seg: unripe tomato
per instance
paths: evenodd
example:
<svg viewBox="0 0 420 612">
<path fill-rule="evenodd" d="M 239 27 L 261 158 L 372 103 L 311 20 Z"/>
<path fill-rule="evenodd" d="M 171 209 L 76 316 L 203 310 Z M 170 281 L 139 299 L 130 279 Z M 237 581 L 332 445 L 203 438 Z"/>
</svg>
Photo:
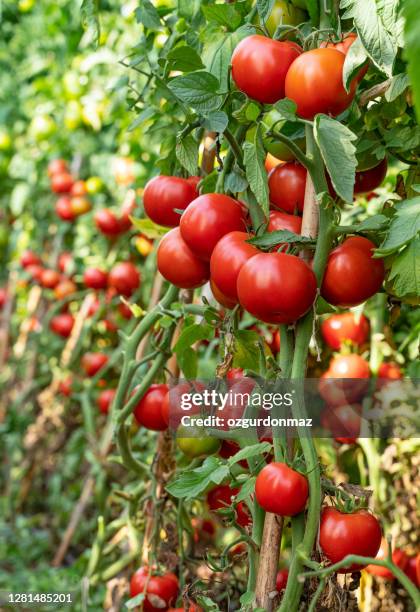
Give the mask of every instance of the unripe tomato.
<svg viewBox="0 0 420 612">
<path fill-rule="evenodd" d="M 349 92 L 345 91 L 342 81 L 343 67 L 346 55 L 335 49 L 327 48 L 309 50 L 301 55 L 291 65 L 286 77 L 285 86 L 285 95 L 297 104 L 297 115 L 312 120 L 316 114 L 323 113 L 335 117 L 344 111 L 350 104 L 354 96 L 357 84 L 356 79 L 352 81 Z"/>
<path fill-rule="evenodd" d="M 114 399 L 116 393 L 116 389 L 104 389 L 98 396 L 96 402 L 100 412 L 107 415 Z"/>
<path fill-rule="evenodd" d="M 215 511 L 228 507 L 232 505 L 232 497 L 236 496 L 239 492 L 239 488 L 232 488 L 227 485 L 219 485 L 207 492 L 207 502 L 210 510 Z M 250 524 L 250 517 L 247 509 L 243 502 L 239 502 L 238 504 L 235 504 L 235 508 L 237 516 L 237 523 L 244 527 Z"/>
<path fill-rule="evenodd" d="M 236 284 L 240 270 L 246 261 L 260 252 L 257 248 L 246 242 L 252 237 L 245 232 L 233 231 L 222 237 L 217 243 L 212 253 L 210 261 L 210 270 L 211 280 L 219 291 L 229 300 L 238 301 L 238 297 Z"/>
<path fill-rule="evenodd" d="M 293 516 L 303 511 L 306 505 L 308 497 L 308 483 L 305 476 L 289 467 L 285 463 L 277 462 L 272 462 L 265 466 L 260 472 L 257 477 L 255 485 L 255 491 L 257 502 L 265 511 L 284 516 Z"/>
<path fill-rule="evenodd" d="M 167 572 L 162 575 L 155 574 L 146 567 L 142 567 L 131 577 L 130 584 L 130 594 L 131 598 L 145 592 L 145 598 L 142 604 L 143 612 L 161 612 L 168 609 L 169 606 L 176 601 L 179 591 L 179 585 L 177 577 L 173 573 Z"/>
<path fill-rule="evenodd" d="M 335 350 L 339 350 L 341 346 L 344 342 L 351 342 L 357 345 L 365 344 L 369 334 L 369 320 L 362 314 L 358 316 L 351 312 L 347 312 L 339 314 L 334 314 L 325 319 L 321 325 L 321 332 L 325 342 L 330 347 Z"/>
<path fill-rule="evenodd" d="M 292 232 L 296 234 L 300 234 L 301 230 L 302 218 L 298 216 L 280 212 L 279 211 L 271 210 L 269 216 L 269 222 L 267 228 L 267 232 L 272 232 L 282 230 L 287 230 Z M 273 247 L 273 251 L 277 249 L 285 243 L 280 243 Z"/>
<path fill-rule="evenodd" d="M 133 411 L 134 416 L 138 424 L 141 425 L 147 429 L 155 431 L 162 431 L 167 429 L 167 424 L 162 413 L 162 403 L 169 390 L 168 386 L 165 384 L 154 384 L 153 383 L 135 407 Z"/>
<path fill-rule="evenodd" d="M 49 162 L 47 172 L 48 176 L 51 177 L 56 174 L 64 174 L 68 173 L 68 166 L 67 162 L 63 159 L 54 159 Z"/>
<path fill-rule="evenodd" d="M 304 204 L 305 191 L 307 172 L 305 168 L 297 162 L 288 162 L 277 166 L 271 171 L 268 177 L 269 195 L 271 204 L 276 207 L 280 208 L 286 212 L 292 214 L 296 212 L 302 213 Z"/>
<path fill-rule="evenodd" d="M 50 328 L 55 334 L 59 335 L 64 338 L 68 338 L 70 336 L 74 323 L 74 319 L 72 315 L 68 313 L 61 313 L 51 318 L 50 324 Z"/>
<path fill-rule="evenodd" d="M 84 273 L 83 280 L 86 287 L 94 289 L 104 289 L 107 287 L 108 279 L 108 273 L 98 268 L 87 268 Z"/>
<path fill-rule="evenodd" d="M 136 248 L 140 255 L 144 256 L 142 257 L 147 257 L 153 250 L 154 246 L 153 245 L 153 241 L 144 236 L 140 236 L 136 238 L 135 243 Z"/>
<path fill-rule="evenodd" d="M 181 452 L 189 458 L 204 457 L 215 453 L 219 450 L 221 443 L 217 438 L 207 437 L 187 437 L 191 432 L 192 427 L 184 428 L 181 426 L 178 431 L 176 443 Z M 178 437 L 179 434 L 182 437 Z"/>
<path fill-rule="evenodd" d="M 40 281 L 42 286 L 46 288 L 53 289 L 57 286 L 60 281 L 60 274 L 56 270 L 48 269 L 44 269 L 40 277 Z"/>
<path fill-rule="evenodd" d="M 181 217 L 180 230 L 182 238 L 197 257 L 209 261 L 214 248 L 219 240 L 227 233 L 235 231 L 243 231 L 245 227 L 244 211 L 239 201 L 222 194 L 211 193 L 203 195 L 197 198 L 190 204 Z"/>
<path fill-rule="evenodd" d="M 381 289 L 385 274 L 383 259 L 374 259 L 372 256 L 375 245 L 368 239 L 361 237 L 352 237 L 347 239 L 339 246 L 332 250 L 329 255 L 321 289 L 321 295 L 331 304 L 342 307 L 350 307 L 355 306 L 365 301 Z"/>
<path fill-rule="evenodd" d="M 70 194 L 71 193 L 72 198 L 73 197 L 80 197 L 84 196 L 88 193 L 85 181 L 83 180 L 78 180 L 73 183 Z"/>
<path fill-rule="evenodd" d="M 248 260 L 240 270 L 237 283 L 239 301 L 243 308 L 262 321 L 269 323 L 290 323 L 295 321 L 306 313 L 310 308 L 315 300 L 317 288 L 316 278 L 310 267 L 301 259 L 295 256 L 282 253 L 261 253 Z"/>
<path fill-rule="evenodd" d="M 58 389 L 59 393 L 60 393 L 65 396 L 68 397 L 70 396 L 72 392 L 72 388 L 73 380 L 71 376 L 68 376 L 68 377 L 60 381 Z"/>
<path fill-rule="evenodd" d="M 20 263 L 23 268 L 27 268 L 28 266 L 39 265 L 41 264 L 41 260 L 39 256 L 33 252 L 29 250 L 25 250 L 22 254 L 20 258 Z"/>
<path fill-rule="evenodd" d="M 71 270 L 73 266 L 73 257 L 71 253 L 67 251 L 60 253 L 60 254 L 57 261 L 58 269 L 59 267 L 60 272 L 69 274 L 67 273 L 71 272 Z"/>
<path fill-rule="evenodd" d="M 64 173 L 59 173 L 52 175 L 51 180 L 51 190 L 55 193 L 69 193 L 73 185 L 74 181 L 73 177 L 67 172 L 62 172 Z"/>
<path fill-rule="evenodd" d="M 98 193 L 102 190 L 103 186 L 103 182 L 101 178 L 96 176 L 94 176 L 89 178 L 85 181 L 87 193 L 93 195 Z"/>
<path fill-rule="evenodd" d="M 269 173 L 276 167 L 280 164 L 283 163 L 284 160 L 279 159 L 269 153 L 267 153 L 265 161 L 265 168 L 267 172 L 268 173 Z"/>
<path fill-rule="evenodd" d="M 400 366 L 394 362 L 382 362 L 378 370 L 378 378 L 380 379 L 395 380 L 399 380 L 403 378 L 403 373 Z"/>
<path fill-rule="evenodd" d="M 380 186 L 386 175 L 388 166 L 386 157 L 380 163 L 372 168 L 360 172 L 356 172 L 355 179 L 354 194 L 368 193 Z"/>
<path fill-rule="evenodd" d="M 108 361 L 108 357 L 106 354 L 98 352 L 89 352 L 84 354 L 81 360 L 81 365 L 87 376 L 92 377 L 104 367 Z"/>
<path fill-rule="evenodd" d="M 197 186 L 185 179 L 173 176 L 157 176 L 149 181 L 146 185 L 144 192 L 143 199 L 144 208 L 147 215 L 152 221 L 162 226 L 169 227 L 174 227 L 179 226 L 181 215 L 174 210 L 185 210 L 190 203 L 197 197 L 196 187 Z"/>
<path fill-rule="evenodd" d="M 289 25 L 296 26 L 306 21 L 307 15 L 303 11 L 289 3 L 287 0 L 275 0 L 272 10 L 265 24 L 269 34 L 273 37 L 278 25 Z"/>
<path fill-rule="evenodd" d="M 297 48 L 285 42 L 281 42 L 259 35 L 252 35 L 242 40 L 236 47 L 231 58 L 232 68 L 232 78 L 239 89 L 251 98 L 263 103 L 271 104 L 285 97 L 285 81 L 287 72 L 291 64 L 299 55 Z"/>
<path fill-rule="evenodd" d="M 73 221 L 77 215 L 73 212 L 71 203 L 71 199 L 67 196 L 62 196 L 56 201 L 55 206 L 55 212 L 59 218 L 65 221 Z"/>
<path fill-rule="evenodd" d="M 126 297 L 130 297 L 140 286 L 140 274 L 132 262 L 121 262 L 114 266 L 109 273 L 108 278 L 108 283 L 109 287 L 114 288 L 117 292 L 117 293 Z"/>
<path fill-rule="evenodd" d="M 95 213 L 94 217 L 95 223 L 97 227 L 104 235 L 113 237 L 118 235 L 120 233 L 121 229 L 119 221 L 117 217 L 111 210 L 107 209 L 101 209 Z"/>
<path fill-rule="evenodd" d="M 222 306 L 227 309 L 233 309 L 237 305 L 238 301 L 229 298 L 223 294 L 214 282 L 214 281 L 210 280 L 211 291 L 215 300 Z"/>
<path fill-rule="evenodd" d="M 276 578 L 276 590 L 279 592 L 286 588 L 288 576 L 288 570 L 286 569 L 282 569 L 278 571 Z"/>
<path fill-rule="evenodd" d="M 61 300 L 70 295 L 76 292 L 77 288 L 75 284 L 72 280 L 64 278 L 60 281 L 54 289 L 54 295 L 57 300 Z"/>
<path fill-rule="evenodd" d="M 71 197 L 70 204 L 72 213 L 76 216 L 80 216 L 87 213 L 91 210 L 91 202 L 85 197 L 81 196 Z"/>
<path fill-rule="evenodd" d="M 380 547 L 382 535 L 380 524 L 374 516 L 365 510 L 360 510 L 350 513 L 343 513 L 332 507 L 327 507 L 322 510 L 319 534 L 319 543 L 323 553 L 331 563 L 335 564 L 351 554 L 372 557 L 376 556 Z M 353 564 L 349 567 L 341 569 L 338 573 L 348 573 L 356 571 L 365 566 Z"/>
<path fill-rule="evenodd" d="M 163 237 L 158 247 L 157 254 L 157 267 L 162 276 L 171 283 L 180 288 L 191 289 L 201 286 L 206 283 L 209 278 L 210 273 L 208 263 L 197 257 L 188 246 L 182 237 L 179 228 L 174 228 Z"/>
<path fill-rule="evenodd" d="M 370 564 L 365 568 L 368 573 L 389 580 L 393 580 L 395 577 L 389 569 L 385 567 Z M 405 571 L 409 558 L 403 550 L 397 548 L 392 551 L 392 560 L 395 565 L 402 570 Z M 382 538 L 379 550 L 375 558 L 379 560 L 385 560 L 388 556 L 388 543 L 386 539 Z"/>
</svg>

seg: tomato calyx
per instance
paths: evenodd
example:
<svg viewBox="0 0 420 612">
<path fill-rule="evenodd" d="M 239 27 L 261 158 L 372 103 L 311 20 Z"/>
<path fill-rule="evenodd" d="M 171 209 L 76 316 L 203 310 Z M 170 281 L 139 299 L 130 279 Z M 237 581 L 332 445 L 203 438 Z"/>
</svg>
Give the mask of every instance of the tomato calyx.
<svg viewBox="0 0 420 612">
<path fill-rule="evenodd" d="M 321 485 L 324 492 L 329 498 L 333 508 L 344 514 L 351 514 L 360 510 L 366 510 L 368 507 L 369 499 L 372 495 L 372 491 L 356 485 L 350 485 L 343 483 L 337 486 L 330 480 L 325 477 L 322 477 Z"/>
</svg>

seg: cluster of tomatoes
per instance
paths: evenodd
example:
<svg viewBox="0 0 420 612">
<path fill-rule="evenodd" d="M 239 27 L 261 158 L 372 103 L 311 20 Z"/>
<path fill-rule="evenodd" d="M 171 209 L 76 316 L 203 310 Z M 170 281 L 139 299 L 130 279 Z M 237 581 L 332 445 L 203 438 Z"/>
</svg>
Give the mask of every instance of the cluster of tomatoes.
<svg viewBox="0 0 420 612">
<path fill-rule="evenodd" d="M 146 567 L 140 567 L 132 577 L 130 583 L 130 593 L 132 598 L 143 593 L 142 608 L 145 612 L 154 612 L 160 610 L 165 610 L 168 612 L 202 612 L 202 608 L 194 603 L 190 603 L 185 607 L 180 607 L 176 608 L 172 607 L 179 595 L 179 581 L 175 574 L 168 572 L 161 574 L 154 573 L 153 570 Z"/>
</svg>

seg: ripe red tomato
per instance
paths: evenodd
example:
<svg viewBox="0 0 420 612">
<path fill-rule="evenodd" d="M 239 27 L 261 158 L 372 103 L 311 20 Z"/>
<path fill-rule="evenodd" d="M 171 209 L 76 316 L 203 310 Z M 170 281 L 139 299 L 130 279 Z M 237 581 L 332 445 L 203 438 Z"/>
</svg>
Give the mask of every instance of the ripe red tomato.
<svg viewBox="0 0 420 612">
<path fill-rule="evenodd" d="M 195 197 L 198 197 L 200 194 L 198 188 L 198 186 L 203 177 L 199 176 L 191 176 L 186 179 L 188 183 L 194 187 L 195 191 Z"/>
<path fill-rule="evenodd" d="M 31 265 L 27 266 L 26 270 L 27 272 L 30 276 L 32 280 L 36 282 L 40 282 L 42 274 L 44 270 L 42 266 L 38 265 L 34 264 L 36 265 Z"/>
<path fill-rule="evenodd" d="M 323 411 L 321 417 L 322 426 L 330 432 L 337 442 L 344 444 L 354 444 L 360 435 L 362 406 L 359 404 L 341 404 L 337 406 L 327 406 Z"/>
<path fill-rule="evenodd" d="M 270 201 L 272 205 L 279 208 L 292 215 L 296 212 L 302 213 L 304 204 L 305 189 L 307 172 L 305 168 L 297 162 L 293 161 L 277 165 L 269 174 L 268 181 Z"/>
<path fill-rule="evenodd" d="M 292 232 L 296 234 L 300 234 L 301 230 L 302 218 L 298 216 L 280 212 L 276 210 L 271 210 L 269 216 L 269 222 L 267 228 L 267 232 L 272 232 L 282 230 L 287 230 Z M 274 251 L 279 249 L 284 243 L 280 242 L 271 249 Z"/>
<path fill-rule="evenodd" d="M 383 259 L 374 259 L 372 256 L 375 245 L 368 239 L 361 237 L 349 237 L 341 245 L 332 250 L 329 255 L 320 294 L 331 304 L 342 307 L 350 307 L 355 306 L 365 301 L 379 291 L 382 285 L 385 274 Z"/>
<path fill-rule="evenodd" d="M 96 402 L 100 412 L 104 414 L 108 414 L 109 410 L 114 399 L 116 393 L 116 389 L 104 389 L 98 396 Z"/>
<path fill-rule="evenodd" d="M 223 194 L 212 193 L 203 195 L 197 198 L 192 202 L 181 216 L 180 227 L 181 236 L 193 253 L 201 259 L 209 261 L 214 248 L 219 240 L 229 232 L 245 230 L 244 210 L 239 202 Z"/>
<path fill-rule="evenodd" d="M 243 308 L 262 321 L 270 323 L 290 323 L 295 321 L 308 311 L 315 300 L 317 288 L 316 278 L 310 267 L 301 259 L 295 256 L 282 253 L 261 253 L 248 260 L 240 270 L 237 283 L 239 301 Z"/>
<path fill-rule="evenodd" d="M 67 196 L 62 196 L 56 201 L 55 208 L 56 213 L 59 218 L 65 221 L 71 221 L 75 219 L 76 214 L 72 211 L 71 199 Z"/>
<path fill-rule="evenodd" d="M 95 213 L 94 218 L 95 223 L 100 232 L 107 236 L 114 237 L 120 233 L 121 229 L 119 221 L 116 215 L 110 210 L 105 208 L 100 210 Z"/>
<path fill-rule="evenodd" d="M 328 48 L 334 48 L 339 51 L 346 55 L 350 48 L 357 38 L 357 34 L 351 32 L 344 34 L 341 41 L 337 43 L 329 42 L 322 42 L 320 45 L 321 48 L 327 47 Z M 368 64 L 360 69 L 356 77 L 359 82 L 360 82 L 366 73 L 368 69 Z"/>
<path fill-rule="evenodd" d="M 193 528 L 193 538 L 196 543 L 203 541 L 207 543 L 213 541 L 216 533 L 216 528 L 215 524 L 212 520 L 193 517 L 191 520 L 191 524 Z"/>
<path fill-rule="evenodd" d="M 59 173 L 55 174 L 51 177 L 51 190 L 55 193 L 69 193 L 73 185 L 74 181 L 73 177 L 68 172 Z"/>
<path fill-rule="evenodd" d="M 400 366 L 394 362 L 383 362 L 380 366 L 378 370 L 378 378 L 380 379 L 395 380 L 399 380 L 403 378 L 403 373 Z"/>
<path fill-rule="evenodd" d="M 215 284 L 217 289 L 229 300 L 238 301 L 238 297 L 236 285 L 240 270 L 246 261 L 260 252 L 257 248 L 246 242 L 252 237 L 245 232 L 234 231 L 228 233 L 219 240 L 212 253 L 210 261 L 210 271 L 211 281 Z"/>
<path fill-rule="evenodd" d="M 129 297 L 137 290 L 140 285 L 140 274 L 132 262 L 121 262 L 114 266 L 109 273 L 108 278 L 108 285 L 116 290 L 118 294 Z"/>
<path fill-rule="evenodd" d="M 78 197 L 85 196 L 88 192 L 86 185 L 86 182 L 83 180 L 78 180 L 76 181 L 75 181 L 71 189 L 71 195 L 75 197 Z"/>
<path fill-rule="evenodd" d="M 339 355 L 330 360 L 329 373 L 331 378 L 368 378 L 370 374 L 369 365 L 367 361 L 359 355 L 352 353 L 354 354 L 343 355 Z"/>
<path fill-rule="evenodd" d="M 356 354 L 350 354 L 348 355 L 338 355 L 330 361 L 329 369 L 323 374 L 319 382 L 319 390 L 320 394 L 329 406 L 337 406 L 357 403 L 362 399 L 368 388 L 368 380 L 370 375 L 370 371 L 368 362 L 360 356 Z"/>
<path fill-rule="evenodd" d="M 179 585 L 177 577 L 173 573 L 167 572 L 159 576 L 152 572 L 149 579 L 149 569 L 146 567 L 142 567 L 131 577 L 130 584 L 130 595 L 132 599 L 137 595 L 145 592 L 145 598 L 142 604 L 143 612 L 162 612 L 162 610 L 167 610 L 170 605 L 175 602 L 179 592 Z"/>
<path fill-rule="evenodd" d="M 210 285 L 213 296 L 216 301 L 222 306 L 227 309 L 233 309 L 236 305 L 238 303 L 237 300 L 232 299 L 228 298 L 225 294 L 222 293 L 213 280 L 210 280 Z"/>
<path fill-rule="evenodd" d="M 54 159 L 49 162 L 47 172 L 48 176 L 51 177 L 56 174 L 60 174 L 67 173 L 68 171 L 68 167 L 67 162 L 63 159 Z"/>
<path fill-rule="evenodd" d="M 41 264 L 41 260 L 39 256 L 33 252 L 29 250 L 25 250 L 22 254 L 20 258 L 20 263 L 23 268 L 27 268 L 28 266 L 39 265 Z"/>
<path fill-rule="evenodd" d="M 382 535 L 380 524 L 374 516 L 365 510 L 358 510 L 351 513 L 343 513 L 332 507 L 327 507 L 322 510 L 319 535 L 320 546 L 324 554 L 332 564 L 339 562 L 348 555 L 353 554 L 363 556 L 375 557 L 380 547 Z M 341 573 L 355 572 L 364 566 L 354 564 L 338 571 Z"/>
<path fill-rule="evenodd" d="M 340 114 L 350 105 L 355 93 L 357 82 L 354 78 L 350 87 L 350 91 L 346 93 L 342 81 L 343 67 L 346 55 L 335 49 L 331 48 L 322 48 L 308 51 L 300 54 L 290 67 L 286 76 L 285 89 L 286 96 L 294 101 L 297 106 L 297 115 L 312 120 L 317 113 L 324 113 L 334 117 Z"/>
<path fill-rule="evenodd" d="M 407 563 L 403 570 L 413 583 L 418 587 L 420 587 L 420 552 L 416 555 L 412 556 L 408 556 Z"/>
<path fill-rule="evenodd" d="M 2 287 L 0 287 L 0 309 L 2 309 L 5 305 L 7 301 L 8 297 L 8 294 L 6 288 Z"/>
<path fill-rule="evenodd" d="M 67 397 L 71 396 L 73 380 L 71 376 L 68 376 L 68 377 L 60 381 L 58 389 L 59 393 Z"/>
<path fill-rule="evenodd" d="M 351 312 L 347 312 L 339 314 L 334 314 L 325 319 L 321 325 L 321 332 L 326 344 L 334 350 L 338 350 L 344 342 L 351 342 L 357 345 L 365 344 L 369 334 L 369 320 L 362 314 L 358 316 Z"/>
<path fill-rule="evenodd" d="M 51 318 L 50 324 L 50 328 L 55 334 L 59 335 L 64 338 L 68 338 L 70 336 L 74 323 L 74 319 L 72 315 L 68 313 L 61 313 Z"/>
<path fill-rule="evenodd" d="M 71 211 L 76 217 L 85 214 L 91 210 L 91 203 L 87 197 L 81 196 L 72 197 L 70 201 Z"/>
<path fill-rule="evenodd" d="M 59 256 L 57 262 L 58 267 L 61 273 L 68 273 L 70 272 L 73 265 L 73 257 L 71 253 L 69 252 L 62 252 Z"/>
<path fill-rule="evenodd" d="M 203 609 L 195 603 L 191 603 L 188 608 L 183 607 L 175 608 L 168 608 L 167 612 L 203 612 Z"/>
<path fill-rule="evenodd" d="M 83 280 L 86 287 L 94 289 L 104 289 L 107 287 L 108 279 L 108 273 L 98 268 L 87 268 L 84 273 Z"/>
<path fill-rule="evenodd" d="M 84 354 L 81 360 L 81 365 L 87 376 L 92 377 L 104 367 L 108 361 L 108 356 L 103 353 L 97 352 L 89 352 Z"/>
<path fill-rule="evenodd" d="M 207 492 L 207 502 L 210 510 L 215 511 L 228 507 L 232 505 L 232 498 L 238 494 L 239 490 L 238 488 L 232 488 L 227 485 L 219 485 Z M 250 517 L 247 508 L 243 502 L 240 502 L 235 505 L 237 523 L 244 527 L 250 524 Z"/>
<path fill-rule="evenodd" d="M 144 192 L 143 199 L 144 208 L 147 215 L 150 219 L 161 226 L 170 227 L 175 227 L 179 225 L 181 214 L 174 211 L 176 210 L 185 210 L 190 203 L 197 197 L 196 184 L 187 179 L 171 176 L 157 176 L 149 181 L 146 185 Z"/>
<path fill-rule="evenodd" d="M 385 579 L 392 580 L 395 578 L 392 572 L 385 567 L 369 564 L 366 568 L 367 572 Z M 409 559 L 405 552 L 397 548 L 392 551 L 392 560 L 395 565 L 404 571 L 408 563 Z M 382 538 L 379 550 L 375 558 L 382 561 L 388 557 L 388 544 L 386 539 Z"/>
<path fill-rule="evenodd" d="M 132 311 L 128 305 L 122 302 L 117 306 L 119 312 L 124 319 L 129 320 L 131 319 L 133 315 Z"/>
<path fill-rule="evenodd" d="M 169 389 L 166 384 L 153 384 L 150 387 L 134 409 L 133 413 L 138 424 L 148 429 L 155 431 L 162 431 L 167 429 L 167 423 L 163 414 L 162 413 L 162 407 L 163 401 L 168 393 Z"/>
<path fill-rule="evenodd" d="M 41 285 L 46 288 L 52 289 L 56 287 L 60 281 L 60 274 L 56 270 L 48 269 L 43 269 L 40 279 Z"/>
<path fill-rule="evenodd" d="M 157 265 L 159 270 L 163 277 L 171 283 L 178 287 L 187 289 L 199 287 L 206 283 L 209 278 L 210 272 L 208 263 L 198 258 L 191 250 L 183 239 L 179 228 L 174 228 L 163 237 L 158 247 L 157 254 Z"/>
<path fill-rule="evenodd" d="M 375 190 L 382 182 L 384 180 L 387 173 L 388 164 L 386 157 L 380 163 L 372 168 L 362 171 L 356 173 L 355 177 L 354 194 L 358 194 L 369 193 Z"/>
<path fill-rule="evenodd" d="M 263 103 L 273 103 L 285 97 L 285 83 L 287 71 L 292 63 L 300 54 L 299 50 L 293 45 L 284 42 L 280 42 L 260 35 L 251 35 L 240 42 L 235 49 L 232 56 L 232 77 L 237 87 L 251 98 Z"/>
<path fill-rule="evenodd" d="M 288 570 L 286 569 L 282 569 L 278 571 L 276 579 L 276 590 L 279 592 L 286 588 L 288 576 Z"/>
<path fill-rule="evenodd" d="M 307 480 L 305 476 L 289 467 L 285 463 L 277 462 L 272 462 L 265 466 L 260 472 L 257 477 L 255 485 L 255 491 L 257 502 L 265 511 L 284 516 L 293 516 L 303 511 L 306 505 L 309 490 Z"/>
<path fill-rule="evenodd" d="M 69 279 L 64 279 L 59 282 L 54 289 L 54 295 L 57 300 L 61 300 L 66 297 L 76 292 L 77 288 L 74 282 Z"/>
</svg>

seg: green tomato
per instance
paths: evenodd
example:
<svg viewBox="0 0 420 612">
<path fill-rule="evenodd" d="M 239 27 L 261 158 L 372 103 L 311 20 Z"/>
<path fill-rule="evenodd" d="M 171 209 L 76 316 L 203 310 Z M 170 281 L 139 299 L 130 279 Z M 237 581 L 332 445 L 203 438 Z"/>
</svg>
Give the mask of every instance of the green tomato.
<svg viewBox="0 0 420 612">
<path fill-rule="evenodd" d="M 32 119 L 29 129 L 30 134 L 38 141 L 47 140 L 51 135 L 55 133 L 56 129 L 56 124 L 50 116 L 45 114 L 40 114 L 42 115 L 38 115 Z"/>
<path fill-rule="evenodd" d="M 275 109 L 264 115 L 261 122 L 263 139 L 263 143 L 265 150 L 278 159 L 282 161 L 293 161 L 295 157 L 291 150 L 287 146 L 286 144 L 274 138 L 265 135 L 275 124 L 278 129 L 280 129 L 285 125 L 279 114 Z M 302 130 L 299 126 L 298 130 L 299 138 L 295 138 L 293 132 L 291 134 L 288 129 L 286 135 L 292 138 L 303 151 L 305 144 L 305 140 L 302 136 Z M 247 140 L 252 142 L 254 140 L 257 127 L 256 125 L 250 128 L 247 132 L 246 137 Z"/>
<path fill-rule="evenodd" d="M 69 99 L 76 99 L 80 98 L 83 93 L 83 87 L 80 81 L 80 77 L 78 73 L 74 71 L 69 71 L 64 74 L 63 79 L 63 84 L 64 92 Z"/>
<path fill-rule="evenodd" d="M 10 134 L 5 130 L 1 129 L 0 132 L 0 151 L 9 151 L 12 147 L 12 140 Z"/>
<path fill-rule="evenodd" d="M 221 443 L 219 439 L 208 436 L 204 437 L 200 437 L 200 433 L 205 436 L 205 429 L 198 427 L 192 427 L 180 426 L 177 431 L 177 437 L 176 442 L 178 447 L 187 457 L 192 458 L 201 457 L 216 453 L 220 449 Z M 192 435 L 195 437 L 186 437 Z"/>
<path fill-rule="evenodd" d="M 273 36 L 278 25 L 287 25 L 296 26 L 303 22 L 307 19 L 306 13 L 292 5 L 285 0 L 275 0 L 273 8 L 266 22 L 266 27 L 270 35 Z"/>
<path fill-rule="evenodd" d="M 72 131 L 78 128 L 82 123 L 82 106 L 78 101 L 74 100 L 70 100 L 67 105 L 64 116 L 64 124 L 68 130 Z"/>
<path fill-rule="evenodd" d="M 103 188 L 103 182 L 101 178 L 97 176 L 93 176 L 88 178 L 85 182 L 88 193 L 92 195 L 95 194 L 99 193 Z"/>
</svg>

